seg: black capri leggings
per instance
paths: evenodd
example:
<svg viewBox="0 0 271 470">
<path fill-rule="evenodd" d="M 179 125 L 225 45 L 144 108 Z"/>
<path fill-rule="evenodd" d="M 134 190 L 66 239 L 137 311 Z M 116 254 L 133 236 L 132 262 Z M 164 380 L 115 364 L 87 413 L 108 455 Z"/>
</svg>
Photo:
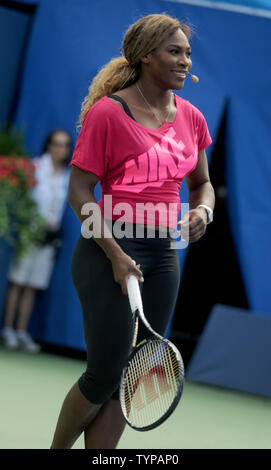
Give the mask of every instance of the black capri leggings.
<svg viewBox="0 0 271 470">
<path fill-rule="evenodd" d="M 79 389 L 88 400 L 96 404 L 102 404 L 110 398 L 119 400 L 119 385 L 123 369 L 126 364 L 133 337 L 133 320 L 128 295 L 123 294 L 121 287 L 114 279 L 111 261 L 107 257 L 101 247 L 91 238 L 85 238 L 80 234 L 73 252 L 71 262 L 71 270 L 72 280 L 80 301 L 83 317 L 84 334 L 87 350 L 87 366 L 85 371 L 78 380 Z M 167 229 L 165 238 L 161 238 L 157 230 L 152 229 L 153 238 L 148 238 L 145 226 L 143 235 L 139 238 L 136 237 L 136 224 L 130 224 L 133 232 L 133 237 L 118 238 L 112 233 L 117 243 L 121 246 L 122 250 L 139 264 L 144 278 L 144 282 L 139 282 L 145 316 L 154 330 L 163 336 L 167 328 L 176 302 L 180 281 L 180 268 L 175 239 Z M 149 335 L 145 326 L 139 320 L 137 343 Z"/>
</svg>

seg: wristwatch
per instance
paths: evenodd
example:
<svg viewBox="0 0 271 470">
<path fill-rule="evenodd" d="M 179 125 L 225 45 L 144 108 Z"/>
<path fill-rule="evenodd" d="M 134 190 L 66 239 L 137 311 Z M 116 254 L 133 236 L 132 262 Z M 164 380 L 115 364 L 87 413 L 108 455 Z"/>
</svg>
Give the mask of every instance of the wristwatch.
<svg viewBox="0 0 271 470">
<path fill-rule="evenodd" d="M 198 208 L 202 207 L 206 210 L 207 216 L 207 224 L 211 223 L 213 220 L 213 211 L 209 206 L 202 204 L 201 204 L 196 207 Z"/>
</svg>

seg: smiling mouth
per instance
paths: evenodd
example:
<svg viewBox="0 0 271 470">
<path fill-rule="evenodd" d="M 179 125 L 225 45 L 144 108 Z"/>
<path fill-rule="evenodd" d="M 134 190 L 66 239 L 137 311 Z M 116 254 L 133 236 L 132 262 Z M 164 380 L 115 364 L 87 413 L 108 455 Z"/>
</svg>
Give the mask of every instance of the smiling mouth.
<svg viewBox="0 0 271 470">
<path fill-rule="evenodd" d="M 184 72 L 178 72 L 173 70 L 172 72 L 174 72 L 174 73 L 178 78 L 185 79 L 187 74 Z"/>
</svg>

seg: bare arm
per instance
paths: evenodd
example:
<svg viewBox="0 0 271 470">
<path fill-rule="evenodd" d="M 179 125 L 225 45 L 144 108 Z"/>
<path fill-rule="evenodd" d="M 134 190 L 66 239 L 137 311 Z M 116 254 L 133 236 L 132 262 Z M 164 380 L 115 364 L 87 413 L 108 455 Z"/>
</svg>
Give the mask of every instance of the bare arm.
<svg viewBox="0 0 271 470">
<path fill-rule="evenodd" d="M 103 250 L 110 260 L 114 257 L 120 255 L 123 251 L 119 245 L 115 240 L 110 230 L 106 224 L 107 229 L 106 234 L 108 238 L 104 238 L 104 220 L 94 194 L 94 189 L 99 179 L 94 173 L 85 171 L 74 165 L 72 165 L 68 191 L 68 201 L 80 222 L 81 224 L 90 214 L 84 215 L 81 214 L 81 210 L 83 205 L 88 202 L 95 203 L 96 207 L 100 214 L 101 220 L 101 238 L 93 237 L 93 238 Z M 95 228 L 98 229 L 98 223 L 100 222 L 94 220 L 93 226 L 91 228 L 95 234 Z"/>
<path fill-rule="evenodd" d="M 205 150 L 202 150 L 198 156 L 198 162 L 196 167 L 190 174 L 186 176 L 186 180 L 189 192 L 189 210 L 182 219 L 182 224 L 189 220 L 189 226 L 187 227 L 183 226 L 183 238 L 187 240 L 187 235 L 189 236 L 189 240 L 192 242 L 199 240 L 206 230 L 207 218 L 206 212 L 204 208 L 195 208 L 200 204 L 204 204 L 208 206 L 212 209 L 214 209 L 215 201 L 215 193 L 209 177 L 208 161 Z"/>
<path fill-rule="evenodd" d="M 205 204 L 214 209 L 215 201 L 215 195 L 213 187 L 210 181 L 208 165 L 208 162 L 205 150 L 202 150 L 198 156 L 198 163 L 195 169 L 188 175 L 186 177 L 187 186 L 189 190 L 189 204 L 191 209 L 194 209 L 197 205 L 201 204 Z"/>
<path fill-rule="evenodd" d="M 92 237 L 95 241 L 102 249 L 112 264 L 115 281 L 121 284 L 123 293 L 127 294 L 126 283 L 125 281 L 128 273 L 135 274 L 141 282 L 142 272 L 138 267 L 134 265 L 131 259 L 122 249 L 113 236 L 109 228 L 105 222 L 99 206 L 94 195 L 94 188 L 99 180 L 98 176 L 91 172 L 85 171 L 72 164 L 68 190 L 68 201 L 70 205 L 75 213 L 81 224 L 89 215 L 80 214 L 83 205 L 90 202 L 95 204 L 100 216 L 98 219 L 95 219 L 95 211 L 92 213 L 94 214 L 92 226 L 90 227 L 93 232 Z M 99 233 L 99 229 L 101 229 L 100 236 L 96 236 L 95 234 Z"/>
</svg>

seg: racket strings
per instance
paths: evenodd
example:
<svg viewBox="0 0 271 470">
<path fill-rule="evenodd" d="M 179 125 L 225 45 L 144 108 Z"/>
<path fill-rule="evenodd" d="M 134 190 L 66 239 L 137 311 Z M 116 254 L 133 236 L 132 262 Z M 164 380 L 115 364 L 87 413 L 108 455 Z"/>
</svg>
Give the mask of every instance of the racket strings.
<svg viewBox="0 0 271 470">
<path fill-rule="evenodd" d="M 138 428 L 146 426 L 156 421 L 165 414 L 172 404 L 178 392 L 179 386 L 184 374 L 183 364 L 178 359 L 174 351 L 167 342 L 159 340 L 150 340 L 136 352 L 129 363 L 123 382 L 123 387 L 121 391 L 121 397 L 123 410 L 127 418 Z"/>
</svg>

